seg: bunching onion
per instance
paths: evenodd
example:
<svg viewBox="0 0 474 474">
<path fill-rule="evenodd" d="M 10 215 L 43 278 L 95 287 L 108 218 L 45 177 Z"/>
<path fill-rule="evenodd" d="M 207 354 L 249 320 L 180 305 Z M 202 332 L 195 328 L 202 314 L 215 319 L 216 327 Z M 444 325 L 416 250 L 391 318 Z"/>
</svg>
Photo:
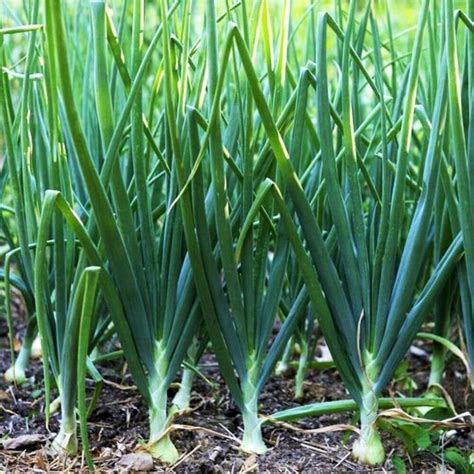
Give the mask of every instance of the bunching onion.
<svg viewBox="0 0 474 474">
<path fill-rule="evenodd" d="M 149 410 L 149 453 L 165 462 L 176 463 L 179 455 L 169 436 L 175 418 L 188 406 L 195 367 L 206 348 L 215 354 L 222 375 L 243 420 L 242 451 L 265 453 L 258 398 L 278 363 L 285 367 L 296 343 L 300 349 L 295 390 L 298 399 L 321 333 L 327 345 L 351 400 L 315 404 L 272 415 L 276 421 L 351 409 L 360 413 L 360 435 L 352 447 L 355 458 L 370 465 L 384 462 L 384 448 L 376 427 L 379 408 L 394 405 L 382 396 L 424 322 L 433 315 L 434 334 L 419 334 L 435 341 L 430 386 L 441 383 L 446 347 L 465 357 L 449 338 L 450 313 L 460 312 L 471 372 L 473 368 L 474 216 L 472 189 L 474 141 L 474 1 L 468 0 L 466 11 L 454 11 L 453 0 L 421 0 L 416 27 L 397 33 L 390 12 L 369 1 L 334 2 L 333 14 L 310 1 L 301 16 L 292 16 L 297 2 L 282 0 L 277 10 L 271 0 L 212 1 L 160 0 L 156 7 L 141 0 L 70 2 L 60 0 L 30 0 L 0 33 L 2 145 L 7 157 L 0 174 L 2 257 L 6 304 L 12 346 L 11 286 L 22 293 L 29 318 L 21 352 L 7 375 L 12 382 L 23 383 L 32 342 L 39 331 L 43 358 L 46 420 L 51 412 L 51 395 L 56 388 L 61 409 L 60 431 L 53 444 L 57 451 L 73 454 L 77 449 L 77 416 L 89 466 L 87 419 L 100 399 L 100 362 L 122 357 Z M 396 399 L 401 407 L 440 406 L 440 399 Z M 169 404 L 168 391 L 182 368 L 181 389 Z M 86 404 L 86 375 L 94 380 L 94 397 Z M 26 55 L 18 60 L 17 47 L 26 43 Z M 122 350 L 109 352 L 117 340 Z"/>
<path fill-rule="evenodd" d="M 25 371 L 27 367 L 32 347 L 37 331 L 37 325 L 34 313 L 33 282 L 33 261 L 31 245 L 35 243 L 37 228 L 37 206 L 40 199 L 40 193 L 35 193 L 31 186 L 35 180 L 40 189 L 48 188 L 51 184 L 48 178 L 40 169 L 45 169 L 45 158 L 41 159 L 43 166 L 35 166 L 38 161 L 32 154 L 32 141 L 36 140 L 39 147 L 44 146 L 40 134 L 30 130 L 29 114 L 32 107 L 39 108 L 39 77 L 33 74 L 36 62 L 35 45 L 38 32 L 42 26 L 37 24 L 39 13 L 39 3 L 35 2 L 32 6 L 29 19 L 31 26 L 4 29 L 0 35 L 0 47 L 4 50 L 3 42 L 11 37 L 15 38 L 19 35 L 30 34 L 27 47 L 23 80 L 20 88 L 21 102 L 19 109 L 15 114 L 13 107 L 9 76 L 9 70 L 4 63 L 5 52 L 0 59 L 1 71 L 1 95 L 0 100 L 3 129 L 2 144 L 6 152 L 5 161 L 2 168 L 0 184 L 0 195 L 2 202 L 0 217 L 3 239 L 7 246 L 4 256 L 4 264 L 1 275 L 5 285 L 5 305 L 9 329 L 11 347 L 13 347 L 13 327 L 11 311 L 11 294 L 10 289 L 12 285 L 21 292 L 27 312 L 28 325 L 20 352 L 15 361 L 12 349 L 12 365 L 5 375 L 5 380 L 22 384 L 26 379 Z M 13 198 L 11 206 L 7 205 L 8 187 Z M 12 260 L 16 263 L 17 271 L 12 274 L 11 269 Z"/>
</svg>

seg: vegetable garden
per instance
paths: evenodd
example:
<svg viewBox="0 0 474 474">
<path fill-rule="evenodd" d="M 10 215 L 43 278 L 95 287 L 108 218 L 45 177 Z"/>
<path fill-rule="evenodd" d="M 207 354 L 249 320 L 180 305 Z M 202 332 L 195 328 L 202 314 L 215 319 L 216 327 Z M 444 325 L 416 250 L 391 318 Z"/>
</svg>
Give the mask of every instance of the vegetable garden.
<svg viewBox="0 0 474 474">
<path fill-rule="evenodd" d="M 418 0 L 415 7 L 390 1 L 192 0 L 123 0 L 72 2 L 61 0 L 6 0 L 0 22 L 0 260 L 1 296 L 0 333 L 3 379 L 0 389 L 0 467 L 25 469 L 10 454 L 22 449 L 31 467 L 50 470 L 58 458 L 64 466 L 94 470 L 112 466 L 126 456 L 130 469 L 169 468 L 188 473 L 201 469 L 191 463 L 198 449 L 225 471 L 263 469 L 267 472 L 332 470 L 444 468 L 466 473 L 473 471 L 474 269 L 474 0 Z M 148 421 L 131 442 L 102 461 L 101 412 L 125 393 L 133 393 L 133 416 L 127 416 L 127 428 L 109 417 L 106 426 L 114 426 L 113 446 L 138 419 Z M 312 454 L 311 464 L 294 464 L 287 439 L 298 439 Z M 234 465 L 212 454 L 220 437 L 230 446 Z M 338 447 L 330 462 L 314 442 Z M 40 444 L 43 464 L 30 459 Z M 220 426 L 216 420 L 228 417 L 237 422 Z"/>
</svg>

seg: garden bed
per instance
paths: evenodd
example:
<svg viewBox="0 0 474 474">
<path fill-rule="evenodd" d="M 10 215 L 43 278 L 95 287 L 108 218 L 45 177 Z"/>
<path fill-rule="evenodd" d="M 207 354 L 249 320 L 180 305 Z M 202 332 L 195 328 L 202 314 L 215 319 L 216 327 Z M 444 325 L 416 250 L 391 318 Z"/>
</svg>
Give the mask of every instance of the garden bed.
<svg viewBox="0 0 474 474">
<path fill-rule="evenodd" d="M 175 466 L 165 468 L 177 472 L 266 472 L 367 471 L 367 467 L 354 462 L 350 455 L 353 437 L 348 430 L 315 434 L 304 431 L 352 423 L 352 414 L 336 414 L 306 419 L 289 427 L 269 425 L 264 428 L 264 437 L 270 449 L 264 456 L 246 456 L 238 451 L 238 442 L 232 433 L 240 433 L 241 418 L 224 385 L 213 357 L 205 356 L 200 369 L 213 381 L 218 382 L 220 388 L 214 389 L 200 379 L 196 380 L 192 397 L 193 412 L 175 421 L 184 428 L 175 430 L 172 436 L 182 457 Z M 110 364 L 101 368 L 106 382 L 96 409 L 89 422 L 91 447 L 95 465 L 99 470 L 124 469 L 120 464 L 125 455 L 139 451 L 140 444 L 147 440 L 148 422 L 146 405 L 132 385 L 130 376 L 120 377 L 118 368 Z M 33 361 L 28 374 L 30 378 L 27 386 L 14 388 L 0 381 L 0 438 L 15 438 L 27 434 L 44 436 L 43 441 L 11 451 L 0 450 L 0 470 L 40 471 L 79 469 L 85 465 L 81 457 L 61 459 L 48 453 L 48 442 L 52 437 L 45 428 L 43 412 L 42 369 L 40 361 Z M 335 370 L 317 371 L 309 370 L 305 385 L 305 395 L 301 403 L 310 403 L 323 400 L 337 400 L 345 397 L 345 390 Z M 267 414 L 298 405 L 293 399 L 293 374 L 291 370 L 284 378 L 272 378 L 261 397 L 262 412 Z M 408 458 L 402 445 L 394 438 L 384 434 L 388 455 L 384 468 L 393 470 L 392 457 L 400 456 L 412 472 L 433 471 L 442 464 L 442 458 L 426 450 Z M 446 372 L 444 385 L 452 398 L 459 413 L 472 408 L 472 396 L 466 400 L 465 385 L 465 372 L 460 364 L 452 363 Z M 416 393 L 422 393 L 427 381 L 429 365 L 425 355 L 420 351 L 418 356 L 410 355 L 410 376 L 418 386 Z M 466 450 L 474 445 L 474 435 L 466 429 L 450 436 L 447 445 Z M 5 326 L 2 320 L 1 341 L 0 374 L 7 368 L 9 356 Z M 49 428 L 53 434 L 58 428 L 57 416 L 53 415 Z M 162 464 L 155 463 L 154 470 L 166 470 Z"/>
</svg>

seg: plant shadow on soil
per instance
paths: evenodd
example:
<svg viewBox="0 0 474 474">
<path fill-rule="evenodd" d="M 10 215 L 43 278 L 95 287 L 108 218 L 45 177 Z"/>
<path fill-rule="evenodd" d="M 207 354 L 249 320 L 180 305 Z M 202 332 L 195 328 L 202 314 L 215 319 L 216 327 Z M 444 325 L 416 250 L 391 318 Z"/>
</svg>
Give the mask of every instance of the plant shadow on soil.
<svg viewBox="0 0 474 474">
<path fill-rule="evenodd" d="M 283 472 L 365 472 L 368 468 L 352 461 L 350 453 L 354 435 L 341 431 L 318 434 L 305 433 L 305 430 L 350 423 L 354 421 L 351 413 L 329 415 L 305 419 L 292 425 L 298 429 L 268 424 L 264 427 L 263 434 L 269 449 L 265 456 L 247 456 L 239 452 L 237 442 L 231 439 L 232 435 L 241 435 L 241 418 L 223 383 L 213 356 L 206 354 L 201 364 L 202 372 L 219 386 L 212 388 L 200 378 L 195 379 L 192 397 L 192 412 L 177 419 L 176 423 L 184 427 L 172 432 L 172 438 L 182 456 L 175 467 L 168 467 L 155 463 L 154 470 L 164 472 L 192 473 Z M 89 432 L 92 454 L 96 468 L 101 471 L 119 469 L 119 460 L 123 455 L 134 452 L 148 436 L 148 422 L 146 406 L 132 385 L 130 375 L 120 376 L 121 366 L 109 363 L 99 367 L 106 381 L 96 408 L 89 421 Z M 39 361 L 32 360 L 28 373 L 30 382 L 24 387 L 10 387 L 0 380 L 0 439 L 17 437 L 26 434 L 44 434 L 44 442 L 14 451 L 0 450 L 0 470 L 37 471 L 80 469 L 85 465 L 81 455 L 71 459 L 60 459 L 49 454 L 46 445 L 58 428 L 57 415 L 52 416 L 49 432 L 45 427 L 43 411 L 42 367 Z M 336 370 L 321 371 L 309 370 L 305 383 L 304 399 L 298 402 L 293 401 L 294 373 L 290 371 L 284 378 L 272 377 L 260 398 L 262 413 L 269 414 L 301 404 L 348 398 Z M 393 470 L 393 456 L 401 456 L 410 472 L 434 471 L 443 461 L 437 456 L 424 450 L 409 458 L 395 438 L 383 434 L 387 455 L 384 469 Z M 444 383 L 459 412 L 472 408 L 472 396 L 466 402 L 465 389 L 465 374 L 459 364 L 453 363 L 447 369 Z M 417 393 L 422 393 L 429 375 L 429 360 L 425 357 L 410 355 L 409 375 L 418 385 Z M 0 374 L 4 373 L 10 359 L 5 321 L 0 318 Z M 473 431 L 465 430 L 455 433 L 448 444 L 466 450 L 474 445 Z"/>
</svg>

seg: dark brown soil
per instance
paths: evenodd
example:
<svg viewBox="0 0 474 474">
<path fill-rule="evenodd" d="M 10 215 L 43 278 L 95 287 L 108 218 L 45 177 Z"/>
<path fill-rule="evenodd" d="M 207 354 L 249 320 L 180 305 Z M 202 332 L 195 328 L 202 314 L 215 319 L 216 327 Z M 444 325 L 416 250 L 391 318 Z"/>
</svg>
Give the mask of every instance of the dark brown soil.
<svg viewBox="0 0 474 474">
<path fill-rule="evenodd" d="M 239 414 L 222 382 L 214 359 L 206 354 L 201 367 L 206 376 L 219 384 L 219 389 L 213 389 L 201 379 L 196 379 L 192 402 L 193 412 L 176 420 L 177 428 L 171 435 L 182 457 L 174 467 L 168 467 L 155 463 L 154 468 L 159 472 L 200 473 L 275 472 L 364 472 L 367 468 L 351 460 L 350 451 L 354 436 L 348 431 L 339 431 L 316 434 L 304 432 L 312 429 L 352 423 L 352 414 L 339 414 L 306 419 L 292 427 L 268 425 L 262 431 L 270 451 L 261 456 L 244 456 L 238 449 L 238 442 L 234 437 L 241 433 L 241 422 Z M 0 470 L 39 471 L 82 469 L 85 464 L 81 456 L 73 459 L 59 459 L 48 455 L 48 441 L 58 429 L 57 415 L 53 416 L 48 431 L 45 426 L 43 413 L 42 366 L 38 361 L 33 361 L 28 374 L 30 380 L 25 387 L 11 387 L 0 381 L 0 439 L 17 437 L 23 434 L 43 434 L 46 441 L 14 451 L 0 451 Z M 119 470 L 119 461 L 123 455 L 135 452 L 147 438 L 147 410 L 142 400 L 133 387 L 129 376 L 120 377 L 120 367 L 109 365 L 100 368 L 107 381 L 96 409 L 90 420 L 89 429 L 93 457 L 97 470 Z M 348 398 L 336 370 L 309 371 L 305 387 L 305 396 L 301 403 Z M 293 372 L 282 378 L 275 378 L 270 381 L 260 399 L 262 413 L 269 414 L 298 404 L 293 399 Z M 443 462 L 438 455 L 425 451 L 408 457 L 398 441 L 383 433 L 388 458 L 382 470 L 393 470 L 392 460 L 396 455 L 404 459 L 409 470 L 416 472 L 433 471 Z M 459 412 L 466 411 L 465 376 L 461 365 L 451 364 L 446 374 L 446 387 Z M 411 355 L 409 375 L 418 383 L 417 393 L 425 388 L 429 367 L 425 357 Z M 465 450 L 474 447 L 474 435 L 468 430 L 457 430 L 448 443 Z M 4 372 L 9 360 L 4 322 L 0 318 L 0 373 Z"/>
</svg>

